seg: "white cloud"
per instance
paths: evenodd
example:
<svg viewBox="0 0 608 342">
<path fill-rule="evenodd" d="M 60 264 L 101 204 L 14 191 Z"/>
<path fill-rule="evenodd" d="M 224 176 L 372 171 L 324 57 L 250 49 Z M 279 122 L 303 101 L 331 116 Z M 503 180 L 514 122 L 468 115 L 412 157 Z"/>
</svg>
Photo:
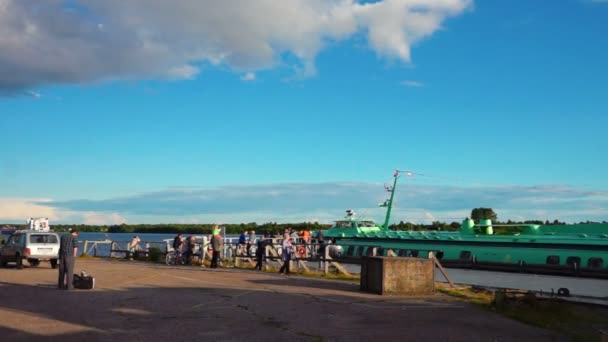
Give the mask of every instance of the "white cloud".
<svg viewBox="0 0 608 342">
<path fill-rule="evenodd" d="M 123 216 L 117 213 L 110 213 L 88 212 L 83 212 L 82 215 L 82 221 L 84 224 L 97 225 L 109 225 L 127 223 L 127 219 Z"/>
<path fill-rule="evenodd" d="M 241 80 L 244 81 L 253 81 L 257 78 L 256 77 L 255 73 L 251 72 L 247 72 L 247 73 L 242 76 L 241 75 Z"/>
<path fill-rule="evenodd" d="M 66 223 L 78 223 L 104 225 L 126 223 L 127 219 L 118 213 L 114 213 L 87 211 L 77 211 L 49 206 L 52 201 L 48 199 L 26 198 L 0 198 L 0 223 L 26 223 L 27 219 L 31 217 L 47 217 L 53 223 L 61 222 Z"/>
<path fill-rule="evenodd" d="M 35 98 L 40 98 L 42 95 L 40 93 L 33 91 L 26 91 L 23 93 L 27 96 L 29 96 Z"/>
<path fill-rule="evenodd" d="M 314 59 L 331 42 L 348 39 L 359 33 L 367 33 L 369 45 L 379 56 L 410 62 L 412 44 L 435 33 L 447 17 L 459 15 L 472 4 L 472 0 L 385 0 L 363 4 L 353 0 L 265 0 L 251 1 L 229 0 L 224 1 L 206 0 L 106 0 L 102 1 L 84 0 L 62 1 L 0 0 L 0 93 L 19 93 L 26 89 L 48 84 L 94 82 L 120 79 L 189 79 L 198 75 L 200 64 L 223 65 L 235 70 L 257 70 L 285 66 L 298 70 L 301 75 L 315 75 Z"/>
<path fill-rule="evenodd" d="M 199 68 L 195 67 L 191 65 L 183 65 L 181 66 L 173 67 L 169 69 L 167 73 L 167 77 L 171 79 L 193 79 L 199 72 Z"/>
<path fill-rule="evenodd" d="M 386 198 L 380 183 L 345 183 L 301 183 L 236 186 L 226 186 L 211 188 L 176 188 L 124 197 L 101 200 L 76 200 L 38 203 L 54 207 L 57 213 L 70 213 L 70 217 L 63 215 L 61 219 L 81 220 L 86 217 L 97 218 L 86 213 L 98 213 L 107 220 L 137 222 L 169 222 L 186 221 L 238 223 L 243 222 L 288 222 L 314 220 L 326 223 L 341 217 L 346 209 L 353 209 L 360 215 L 382 221 L 385 211 L 375 206 Z M 608 220 L 608 193 L 587 191 L 566 186 L 485 186 L 481 187 L 435 186 L 410 184 L 398 188 L 392 218 L 393 222 L 404 221 L 429 223 L 435 220 L 451 222 L 461 220 L 470 215 L 471 209 L 478 207 L 493 207 L 501 220 L 517 220 L 528 219 L 551 220 L 557 219 L 572 222 L 592 220 L 599 221 Z"/>
<path fill-rule="evenodd" d="M 399 83 L 403 86 L 410 87 L 424 87 L 424 83 L 416 81 L 410 80 L 406 80 Z"/>
<path fill-rule="evenodd" d="M 57 210 L 51 206 L 47 206 L 43 203 L 51 201 L 47 199 L 39 199 L 31 198 L 33 199 L 15 198 L 0 198 L 0 221 L 23 222 L 24 224 L 29 217 L 46 217 L 52 220 L 58 219 Z"/>
</svg>

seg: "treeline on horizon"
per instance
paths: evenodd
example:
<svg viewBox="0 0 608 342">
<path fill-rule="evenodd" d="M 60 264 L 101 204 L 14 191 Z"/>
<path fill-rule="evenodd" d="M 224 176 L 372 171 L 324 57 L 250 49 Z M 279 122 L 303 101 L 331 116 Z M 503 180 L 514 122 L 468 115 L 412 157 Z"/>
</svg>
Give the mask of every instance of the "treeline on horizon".
<svg viewBox="0 0 608 342">
<path fill-rule="evenodd" d="M 169 234 L 175 234 L 179 233 L 186 234 L 211 234 L 214 224 L 128 224 L 124 223 L 119 225 L 98 225 L 76 224 L 55 224 L 51 225 L 52 229 L 59 232 L 69 231 L 71 229 L 76 229 L 81 232 L 96 232 L 119 233 L 146 233 Z M 298 231 L 306 229 L 311 230 L 328 229 L 332 225 L 306 222 L 298 223 L 280 223 L 272 222 L 260 224 L 254 222 L 249 223 L 231 224 L 218 224 L 222 227 L 225 227 L 226 234 L 239 234 L 245 230 L 249 231 L 255 230 L 257 234 L 261 234 L 265 232 L 272 233 L 281 233 L 288 227 Z M 21 225 L 6 225 L 16 227 L 23 230 L 27 225 L 23 224 Z"/>
<path fill-rule="evenodd" d="M 133 233 L 186 234 L 211 234 L 214 224 L 210 223 L 206 224 L 128 224 L 124 223 L 119 225 L 109 225 L 61 224 L 51 225 L 55 231 L 68 231 L 75 228 L 83 232 Z M 279 234 L 287 228 L 291 228 L 297 231 L 306 230 L 318 230 L 331 228 L 332 224 L 321 224 L 317 222 L 285 223 L 270 222 L 259 224 L 255 222 L 235 224 L 221 224 L 225 229 L 226 234 L 239 234 L 244 231 L 255 230 L 257 234 L 272 233 Z M 548 221 L 537 220 L 515 221 L 499 221 L 497 215 L 492 208 L 485 208 L 473 208 L 470 217 L 477 224 L 483 219 L 490 219 L 495 226 L 503 224 L 510 225 L 526 224 L 545 225 L 565 225 L 566 223 L 558 220 Z M 396 224 L 389 225 L 390 230 L 425 231 L 432 230 L 455 231 L 460 229 L 461 223 L 457 222 L 445 223 L 447 222 L 434 221 L 430 224 L 421 224 L 401 221 Z M 500 234 L 524 231 L 522 227 L 494 227 L 494 234 Z M 579 224 L 601 223 L 599 222 L 585 221 Z M 22 230 L 27 225 L 15 225 Z M 608 223 L 602 220 L 604 224 Z"/>
<path fill-rule="evenodd" d="M 213 228 L 213 224 L 131 224 L 109 225 L 65 224 L 54 224 L 52 227 L 54 231 L 63 232 L 75 228 L 82 232 L 132 233 L 144 233 L 175 234 L 179 233 L 186 234 L 211 234 Z M 257 234 L 270 233 L 280 234 L 287 228 L 291 228 L 297 231 L 306 229 L 311 230 L 327 229 L 331 228 L 332 224 L 321 224 L 316 222 L 286 223 L 281 223 L 271 222 L 259 224 L 255 222 L 250 223 L 230 224 L 221 224 L 220 226 L 225 227 L 227 234 L 239 234 L 245 230 L 255 230 Z M 446 223 L 446 222 L 435 221 L 429 224 L 420 224 L 409 222 L 399 221 L 401 222 L 389 225 L 389 229 L 394 230 L 426 231 L 430 230 L 453 231 L 460 229 L 461 223 L 457 222 Z M 521 221 L 500 221 L 496 220 L 492 223 L 496 225 L 507 224 L 511 225 L 524 224 L 553 225 L 564 225 L 567 223 L 556 220 L 552 221 L 533 220 Z M 498 227 L 494 227 L 495 234 L 499 234 L 508 232 L 512 232 L 518 228 Z M 9 224 L 1 226 L 13 226 L 21 229 L 25 229 L 27 225 L 12 225 Z M 601 222 L 585 221 L 580 224 L 599 223 Z M 604 221 L 600 223 L 608 223 Z"/>
</svg>

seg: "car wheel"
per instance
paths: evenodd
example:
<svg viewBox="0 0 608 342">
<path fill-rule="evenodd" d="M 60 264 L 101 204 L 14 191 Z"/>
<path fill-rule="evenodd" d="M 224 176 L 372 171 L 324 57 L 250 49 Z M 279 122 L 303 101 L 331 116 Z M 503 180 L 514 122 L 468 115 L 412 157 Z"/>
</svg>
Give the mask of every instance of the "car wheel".
<svg viewBox="0 0 608 342">
<path fill-rule="evenodd" d="M 58 260 L 56 259 L 52 259 L 50 262 L 52 269 L 56 269 L 58 266 Z"/>
<path fill-rule="evenodd" d="M 39 260 L 35 259 L 28 259 L 28 263 L 33 267 L 35 267 L 39 266 L 40 262 Z"/>
<path fill-rule="evenodd" d="M 0 256 L 0 267 L 6 267 L 7 263 L 7 262 L 4 257 Z"/>
<path fill-rule="evenodd" d="M 23 261 L 22 257 L 18 254 L 16 256 L 16 269 L 22 269 L 23 267 Z"/>
</svg>

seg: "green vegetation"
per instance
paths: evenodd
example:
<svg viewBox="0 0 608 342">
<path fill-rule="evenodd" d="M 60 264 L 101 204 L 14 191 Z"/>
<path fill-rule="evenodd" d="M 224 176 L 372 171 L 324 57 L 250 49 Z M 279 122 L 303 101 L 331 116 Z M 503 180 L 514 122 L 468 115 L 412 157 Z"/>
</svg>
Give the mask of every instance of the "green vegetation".
<svg viewBox="0 0 608 342">
<path fill-rule="evenodd" d="M 471 215 L 470 217 L 475 223 L 479 223 L 480 220 L 485 219 L 489 219 L 493 221 L 497 221 L 497 215 L 493 210 L 492 208 L 475 208 L 471 211 Z"/>
<path fill-rule="evenodd" d="M 604 331 L 608 331 L 608 307 L 568 302 L 558 299 L 541 299 L 530 293 L 516 292 L 494 292 L 482 289 L 464 287 L 452 289 L 439 284 L 438 291 L 443 293 L 481 306 L 487 309 L 528 324 L 554 331 L 571 338 L 575 341 L 600 341 Z"/>
<path fill-rule="evenodd" d="M 148 251 L 148 260 L 152 262 L 160 262 L 162 258 L 163 259 L 165 255 L 160 248 L 156 247 L 150 247 Z"/>
<path fill-rule="evenodd" d="M 52 224 L 53 229 L 60 232 L 76 228 L 82 232 L 134 233 L 189 234 L 210 234 L 214 223 L 200 224 L 123 224 L 117 225 Z M 317 222 L 285 223 L 268 222 L 262 223 L 251 222 L 236 224 L 219 224 L 225 227 L 228 234 L 239 234 L 244 230 L 254 230 L 260 234 L 265 232 L 272 233 L 282 233 L 286 227 L 290 227 L 296 230 L 301 230 L 305 229 L 312 230 L 326 229 L 330 228 L 331 224 L 321 224 Z M 505 224 L 509 225 L 526 224 L 549 225 L 562 225 L 566 224 L 557 220 L 550 221 L 534 220 L 501 222 L 492 208 L 474 208 L 471 213 L 471 217 L 477 224 L 482 219 L 491 219 L 494 225 Z M 434 220 L 431 224 L 422 224 L 400 221 L 399 223 L 390 225 L 388 229 L 397 230 L 426 231 L 430 230 L 453 231 L 460 229 L 461 223 L 457 222 L 448 223 Z M 511 234 L 524 231 L 516 227 L 494 227 L 494 234 Z M 7 225 L 0 224 L 0 227 L 16 227 L 20 229 L 25 229 L 26 225 Z M 600 223 L 587 221 L 582 223 Z"/>
<path fill-rule="evenodd" d="M 148 233 L 171 234 L 181 233 L 184 234 L 211 234 L 214 223 L 202 224 L 123 224 L 118 225 L 111 225 L 57 224 L 52 225 L 53 230 L 61 232 L 76 228 L 81 232 L 97 232 L 120 233 Z M 329 229 L 331 225 L 307 222 L 297 223 L 280 223 L 272 222 L 260 224 L 254 222 L 249 223 L 233 224 L 219 224 L 226 228 L 226 234 L 239 234 L 245 230 L 255 230 L 258 234 L 266 232 L 271 233 L 282 233 L 288 227 L 298 230 L 308 229 L 310 230 Z M 20 229 L 25 229 L 26 225 L 13 225 Z"/>
</svg>

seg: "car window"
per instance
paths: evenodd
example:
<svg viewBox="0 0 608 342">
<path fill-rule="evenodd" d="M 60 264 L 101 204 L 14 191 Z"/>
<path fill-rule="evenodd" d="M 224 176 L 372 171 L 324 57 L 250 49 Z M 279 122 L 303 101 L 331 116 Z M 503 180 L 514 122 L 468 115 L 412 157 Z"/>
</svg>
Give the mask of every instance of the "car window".
<svg viewBox="0 0 608 342">
<path fill-rule="evenodd" d="M 15 234 L 11 236 L 9 240 L 9 243 L 18 244 L 22 244 L 23 240 L 23 235 L 21 234 Z"/>
<path fill-rule="evenodd" d="M 33 234 L 29 236 L 29 242 L 34 244 L 39 243 L 57 243 L 58 241 L 57 237 L 55 235 L 45 234 Z"/>
</svg>

